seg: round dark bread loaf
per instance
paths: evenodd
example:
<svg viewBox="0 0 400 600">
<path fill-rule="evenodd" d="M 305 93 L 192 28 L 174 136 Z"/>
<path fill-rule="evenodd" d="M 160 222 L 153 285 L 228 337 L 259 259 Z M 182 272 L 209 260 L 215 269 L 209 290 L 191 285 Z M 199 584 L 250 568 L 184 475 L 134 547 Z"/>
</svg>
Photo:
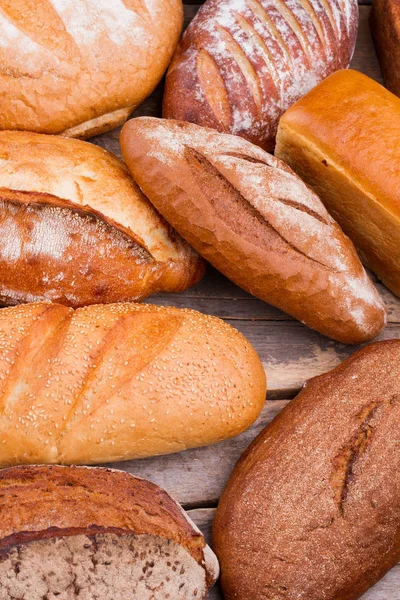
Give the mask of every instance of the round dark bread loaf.
<svg viewBox="0 0 400 600">
<path fill-rule="evenodd" d="M 334 370 L 309 381 L 301 392 L 256 439 L 239 461 L 220 500 L 213 528 L 213 545 L 221 564 L 223 592 L 225 600 L 299 600 L 356 600 L 400 560 L 400 456 L 399 447 L 400 395 L 400 340 L 391 340 L 373 344 L 356 353 Z"/>
<path fill-rule="evenodd" d="M 348 66 L 355 46 L 358 18 L 357 0 L 208 0 L 201 8 L 182 38 L 168 72 L 164 100 L 163 117 L 188 121 L 215 128 L 222 132 L 240 135 L 268 150 L 273 149 L 275 136 L 280 115 L 310 89 L 334 71 Z"/>
<path fill-rule="evenodd" d="M 57 467 L 33 466 L 7 469 L 0 472 L 0 600 L 47 600 L 59 597 L 63 599 L 102 600 L 202 600 L 218 575 L 218 562 L 199 531 L 176 502 L 163 490 L 149 482 L 118 471 L 72 467 Z"/>
</svg>

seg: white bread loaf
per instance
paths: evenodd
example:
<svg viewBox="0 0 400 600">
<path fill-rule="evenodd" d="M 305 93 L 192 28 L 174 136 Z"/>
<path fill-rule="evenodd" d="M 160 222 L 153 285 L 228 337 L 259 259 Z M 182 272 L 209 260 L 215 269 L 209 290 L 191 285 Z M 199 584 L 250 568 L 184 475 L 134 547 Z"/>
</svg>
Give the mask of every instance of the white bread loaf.
<svg viewBox="0 0 400 600">
<path fill-rule="evenodd" d="M 199 280 L 204 270 L 203 262 L 184 240 L 170 227 L 153 207 L 134 182 L 124 164 L 112 154 L 90 143 L 62 137 L 15 131 L 0 131 L 0 277 L 0 301 L 6 304 L 34 301 L 55 301 L 75 307 L 88 304 L 139 300 L 156 291 L 182 291 Z"/>
<path fill-rule="evenodd" d="M 61 305 L 41 303 L 8 308 L 0 310 L 0 466 L 37 463 L 94 464 L 176 452 L 192 447 L 207 445 L 240 434 L 256 419 L 265 401 L 266 385 L 263 368 L 253 347 L 239 332 L 219 319 L 188 310 L 137 304 L 97 305 L 74 310 Z"/>
<path fill-rule="evenodd" d="M 113 128 L 123 123 L 129 115 L 155 88 L 165 71 L 175 49 L 182 29 L 183 13 L 181 0 L 2 0 L 0 14 L 0 96 L 1 100 L 0 129 L 17 129 L 79 137 L 88 137 Z"/>
</svg>

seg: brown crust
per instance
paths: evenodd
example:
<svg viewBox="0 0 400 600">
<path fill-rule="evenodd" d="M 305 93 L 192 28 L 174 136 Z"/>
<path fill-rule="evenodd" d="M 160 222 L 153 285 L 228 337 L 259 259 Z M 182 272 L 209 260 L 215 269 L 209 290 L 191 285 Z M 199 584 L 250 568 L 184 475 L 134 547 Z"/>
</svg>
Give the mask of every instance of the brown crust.
<svg viewBox="0 0 400 600">
<path fill-rule="evenodd" d="M 399 505 L 400 483 L 400 463 L 398 427 L 400 416 L 400 340 L 391 340 L 370 345 L 355 354 L 331 372 L 309 381 L 303 390 L 257 438 L 239 461 L 221 498 L 214 525 L 213 536 L 214 547 L 221 562 L 224 597 L 228 600 L 239 597 L 243 600 L 252 600 L 257 597 L 286 600 L 305 597 L 309 600 L 356 600 L 400 560 L 400 516 Z"/>
<path fill-rule="evenodd" d="M 127 164 L 139 185 L 157 209 L 200 254 L 234 282 L 261 299 L 276 306 L 324 334 L 345 343 L 358 343 L 374 338 L 385 324 L 385 311 L 383 303 L 362 267 L 354 247 L 326 211 L 318 197 L 282 162 L 241 138 L 222 134 L 189 123 L 151 118 L 138 118 L 128 122 L 121 132 L 121 148 Z"/>
<path fill-rule="evenodd" d="M 172 540 L 185 548 L 198 563 L 204 567 L 204 556 L 203 551 L 206 546 L 203 536 L 191 524 L 178 504 L 163 490 L 151 482 L 134 477 L 126 473 L 105 469 L 94 469 L 74 467 L 59 467 L 34 466 L 6 469 L 0 472 L 0 492 L 2 501 L 0 507 L 0 553 L 5 554 L 12 546 L 37 540 L 83 534 L 91 536 L 96 533 L 139 534 L 158 536 Z"/>
<path fill-rule="evenodd" d="M 395 94 L 400 96 L 400 4 L 399 0 L 373 0 L 370 18 L 370 25 L 386 87 Z"/>
<path fill-rule="evenodd" d="M 0 233 L 3 243 L 0 253 L 0 301 L 5 304 L 15 304 L 31 301 L 53 301 L 76 307 L 94 303 L 141 300 L 151 292 L 160 290 L 165 265 L 158 263 L 150 254 L 141 240 L 137 239 L 130 231 L 87 206 L 81 206 L 48 194 L 29 192 L 20 192 L 0 188 Z M 15 254 L 10 255 L 9 247 L 15 248 Z M 35 233 L 46 229 L 46 234 Z M 46 244 L 46 237 L 53 241 Z M 59 281 L 62 274 L 62 283 L 54 283 Z"/>
<path fill-rule="evenodd" d="M 279 0 L 273 3 L 257 0 L 239 3 L 228 0 L 207 0 L 189 26 L 182 38 L 168 72 L 163 105 L 163 116 L 214 128 L 221 132 L 239 135 L 267 150 L 273 149 L 279 117 L 286 109 L 314 86 L 334 71 L 348 66 L 353 52 L 357 34 L 358 12 L 356 0 L 320 0 L 317 5 L 301 0 L 289 3 Z"/>
<path fill-rule="evenodd" d="M 0 51 L 0 83 L 2 91 L 2 111 L 0 117 L 0 128 L 84 137 L 109 130 L 125 120 L 132 109 L 136 107 L 150 94 L 160 81 L 171 59 L 181 34 L 183 21 L 183 8 L 180 0 L 157 0 L 150 5 L 138 0 L 125 0 L 117 3 L 111 2 L 102 5 L 69 1 L 57 6 L 49 0 L 2 0 L 1 10 L 0 34 L 4 42 Z"/>
</svg>

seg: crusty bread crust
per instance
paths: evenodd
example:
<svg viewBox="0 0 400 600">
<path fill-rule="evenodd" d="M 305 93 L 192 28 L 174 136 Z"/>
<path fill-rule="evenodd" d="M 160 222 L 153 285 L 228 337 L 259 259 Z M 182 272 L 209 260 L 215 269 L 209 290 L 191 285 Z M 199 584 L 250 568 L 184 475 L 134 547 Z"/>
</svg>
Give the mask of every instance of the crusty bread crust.
<svg viewBox="0 0 400 600">
<path fill-rule="evenodd" d="M 363 269 L 353 245 L 330 216 L 319 199 L 286 164 L 245 140 L 188 123 L 144 117 L 130 120 L 121 132 L 121 147 L 126 162 L 138 184 L 157 209 L 198 252 L 234 282 L 261 299 L 276 306 L 324 334 L 346 343 L 359 343 L 374 338 L 385 324 L 386 315 L 383 302 Z"/>
<path fill-rule="evenodd" d="M 344 70 L 333 74 L 288 110 L 280 121 L 275 154 L 290 165 L 297 174 L 318 194 L 328 210 L 356 246 L 365 265 L 377 274 L 379 278 L 391 291 L 400 296 L 400 176 L 397 166 L 399 162 L 400 114 L 400 99 L 376 82 L 358 71 Z"/>
<path fill-rule="evenodd" d="M 48 463 L 80 464 L 103 463 L 181 451 L 187 448 L 208 445 L 239 434 L 257 418 L 265 401 L 266 385 L 264 370 L 255 350 L 239 332 L 219 319 L 193 311 L 152 305 L 130 304 L 100 305 L 73 310 L 62 305 L 40 303 L 2 309 L 0 315 L 0 465 Z"/>
<path fill-rule="evenodd" d="M 265 598 L 321 600 L 356 600 L 400 560 L 400 463 L 399 440 L 400 400 L 400 340 L 391 340 L 370 345 L 355 354 L 331 372 L 309 381 L 300 393 L 257 438 L 239 461 L 220 500 L 213 527 L 213 545 L 221 564 L 223 593 L 226 600 Z"/>
<path fill-rule="evenodd" d="M 0 50 L 0 79 L 2 110 L 0 116 L 0 129 L 13 129 L 85 137 L 106 131 L 121 123 L 155 88 L 167 68 L 179 39 L 183 22 L 183 9 L 181 0 L 156 0 L 150 3 L 139 0 L 68 0 L 61 3 L 50 0 L 2 0 L 0 17 L 0 36 L 3 41 Z"/>
<path fill-rule="evenodd" d="M 191 23 L 183 36 L 167 74 L 163 111 L 163 117 L 191 122 L 214 128 L 221 132 L 239 135 L 267 150 L 273 149 L 279 117 L 287 108 L 332 72 L 348 66 L 353 53 L 357 34 L 358 12 L 357 0 L 315 0 L 311 2 L 300 0 L 283 1 L 255 0 L 207 0 Z"/>
<path fill-rule="evenodd" d="M 157 291 L 181 291 L 197 282 L 204 272 L 204 262 L 164 220 L 148 201 L 134 182 L 122 161 L 103 149 L 91 144 L 77 140 L 24 132 L 0 131 L 0 233 L 2 240 L 0 251 L 0 302 L 7 304 L 43 300 L 59 302 L 74 307 L 90 304 L 140 300 Z"/>
<path fill-rule="evenodd" d="M 0 552 L 4 557 L 13 547 L 36 541 L 82 535 L 90 536 L 110 534 L 117 535 L 154 536 L 175 542 L 185 549 L 205 571 L 207 585 L 212 585 L 218 576 L 218 564 L 214 555 L 210 553 L 200 532 L 193 525 L 179 505 L 162 489 L 150 482 L 119 471 L 96 468 L 31 466 L 7 469 L 0 471 L 0 491 L 2 498 L 0 509 Z"/>
</svg>

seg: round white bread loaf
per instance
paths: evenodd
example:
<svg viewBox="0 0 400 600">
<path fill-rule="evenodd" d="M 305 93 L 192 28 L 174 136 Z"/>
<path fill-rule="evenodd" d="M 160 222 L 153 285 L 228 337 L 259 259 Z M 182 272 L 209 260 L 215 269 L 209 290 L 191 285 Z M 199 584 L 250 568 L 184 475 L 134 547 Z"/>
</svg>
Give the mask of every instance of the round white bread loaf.
<svg viewBox="0 0 400 600">
<path fill-rule="evenodd" d="M 0 129 L 17 129 L 85 138 L 108 130 L 123 123 L 131 112 L 149 95 L 158 83 L 166 69 L 174 51 L 182 29 L 183 13 L 181 0 L 40 0 L 2 0 L 0 15 L 0 78 L 1 100 Z"/>
</svg>

